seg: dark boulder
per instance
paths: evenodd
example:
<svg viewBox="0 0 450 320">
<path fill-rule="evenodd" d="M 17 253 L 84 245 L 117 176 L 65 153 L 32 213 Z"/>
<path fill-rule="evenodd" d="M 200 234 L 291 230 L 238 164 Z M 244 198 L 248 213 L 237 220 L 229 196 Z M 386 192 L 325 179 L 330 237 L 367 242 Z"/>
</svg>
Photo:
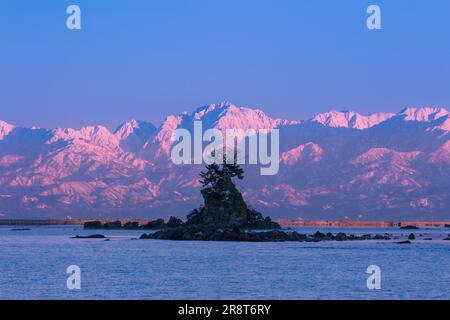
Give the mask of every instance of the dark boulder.
<svg viewBox="0 0 450 320">
<path fill-rule="evenodd" d="M 335 239 L 337 241 L 346 241 L 347 239 L 347 235 L 344 233 L 338 232 L 340 233 L 336 234 Z"/>
<path fill-rule="evenodd" d="M 123 226 L 124 229 L 138 229 L 139 227 L 139 223 L 137 222 L 133 222 L 129 221 L 131 222 L 126 222 Z"/>
<path fill-rule="evenodd" d="M 357 240 L 359 240 L 359 238 L 353 234 L 351 234 L 348 236 L 348 240 L 352 241 Z"/>
<path fill-rule="evenodd" d="M 289 236 L 292 241 L 305 241 L 307 237 L 305 234 L 301 234 L 295 231 L 294 231 L 290 233 L 289 232 Z"/>
<path fill-rule="evenodd" d="M 142 229 L 161 229 L 166 227 L 165 221 L 164 220 L 160 218 L 161 219 L 158 219 L 151 221 L 146 224 L 141 226 Z"/>
<path fill-rule="evenodd" d="M 319 231 L 315 232 L 317 233 L 314 233 L 312 237 L 315 239 L 320 240 L 322 240 L 326 238 L 326 235 L 323 233 Z"/>
<path fill-rule="evenodd" d="M 118 221 L 110 222 L 105 222 L 107 223 L 103 224 L 103 228 L 108 229 L 118 229 L 122 228 L 122 224 L 121 222 L 117 220 Z"/>
<path fill-rule="evenodd" d="M 84 225 L 84 229 L 99 229 L 103 228 L 103 226 L 101 222 L 99 221 L 88 221 L 90 222 L 85 222 Z"/>
<path fill-rule="evenodd" d="M 408 236 L 408 240 L 415 240 L 416 238 L 414 234 L 412 233 Z"/>
<path fill-rule="evenodd" d="M 174 228 L 178 227 L 182 225 L 182 220 L 173 216 L 171 216 L 168 221 L 166 225 L 169 228 Z"/>
<path fill-rule="evenodd" d="M 90 235 L 84 236 L 77 235 L 71 238 L 76 239 L 102 239 L 107 238 L 104 235 L 100 234 L 94 234 Z"/>
<path fill-rule="evenodd" d="M 193 236 L 194 237 L 189 231 L 185 231 L 187 232 L 184 232 L 181 238 L 181 240 L 193 240 Z"/>
<path fill-rule="evenodd" d="M 400 229 L 405 230 L 415 230 L 419 229 L 419 227 L 412 225 L 408 225 L 404 226 L 401 226 Z"/>
<path fill-rule="evenodd" d="M 335 240 L 335 236 L 330 232 L 329 231 L 326 235 L 325 239 L 328 240 Z"/>
</svg>

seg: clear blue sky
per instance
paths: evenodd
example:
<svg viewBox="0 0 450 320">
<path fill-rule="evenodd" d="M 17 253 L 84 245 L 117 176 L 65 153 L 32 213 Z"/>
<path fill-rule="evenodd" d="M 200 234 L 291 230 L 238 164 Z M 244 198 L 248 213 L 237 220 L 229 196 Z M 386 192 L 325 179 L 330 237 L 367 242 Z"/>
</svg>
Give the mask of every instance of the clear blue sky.
<svg viewBox="0 0 450 320">
<path fill-rule="evenodd" d="M 376 111 L 397 111 L 406 106 L 436 105 L 450 107 L 450 0 L 391 0 L 387 1 L 343 0 L 95 0 L 70 1 L 60 0 L 1 0 L 0 5 L 0 119 L 19 125 L 49 127 L 100 124 L 113 128 L 123 121 L 134 118 L 150 121 L 158 125 L 167 114 L 191 111 L 198 106 L 226 99 L 240 105 L 260 107 L 271 116 L 295 119 L 302 119 L 331 108 L 350 109 L 364 113 Z M 369 4 L 378 4 L 382 10 L 382 31 L 369 31 L 366 27 L 366 9 Z M 66 7 L 71 4 L 78 4 L 82 11 L 82 31 L 66 30 Z"/>
</svg>

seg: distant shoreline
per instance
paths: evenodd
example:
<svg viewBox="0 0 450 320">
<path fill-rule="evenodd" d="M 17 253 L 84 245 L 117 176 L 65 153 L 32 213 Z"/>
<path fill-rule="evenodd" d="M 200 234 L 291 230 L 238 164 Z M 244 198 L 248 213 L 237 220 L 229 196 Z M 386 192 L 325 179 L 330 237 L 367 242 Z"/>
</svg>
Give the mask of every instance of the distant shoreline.
<svg viewBox="0 0 450 320">
<path fill-rule="evenodd" d="M 309 221 L 305 220 L 278 220 L 277 222 L 283 227 L 312 227 L 361 228 L 385 228 L 407 226 L 414 226 L 419 228 L 432 227 L 450 227 L 450 221 L 362 221 L 340 220 L 313 220 Z M 93 221 L 99 221 L 103 223 L 116 221 L 118 220 L 124 223 L 134 221 L 145 224 L 153 220 L 148 219 L 70 219 L 0 219 L 0 225 L 42 226 L 53 225 L 82 225 L 86 222 Z"/>
</svg>

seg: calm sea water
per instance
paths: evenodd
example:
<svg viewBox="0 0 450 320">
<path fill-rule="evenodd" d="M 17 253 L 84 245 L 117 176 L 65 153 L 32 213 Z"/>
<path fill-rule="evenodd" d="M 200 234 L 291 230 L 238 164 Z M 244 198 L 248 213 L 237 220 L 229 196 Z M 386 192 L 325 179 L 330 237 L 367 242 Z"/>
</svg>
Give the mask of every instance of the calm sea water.
<svg viewBox="0 0 450 320">
<path fill-rule="evenodd" d="M 106 235 L 112 237 L 110 242 L 99 239 L 70 239 L 70 236 L 96 233 L 72 226 L 60 226 L 32 227 L 31 231 L 14 232 L 10 226 L 0 226 L 0 299 L 450 299 L 450 240 L 416 241 L 410 245 L 401 245 L 387 242 L 258 243 L 135 240 L 143 231 L 101 231 Z M 66 268 L 70 265 L 78 265 L 81 269 L 81 290 L 68 290 L 66 286 Z M 378 265 L 382 271 L 381 290 L 368 290 L 366 268 L 373 264 Z M 321 231 L 356 233 L 388 233 L 406 234 L 411 232 L 393 229 L 357 230 L 322 229 Z M 419 239 L 430 236 L 436 239 L 443 239 L 450 231 L 443 229 L 422 229 L 414 231 L 415 235 L 424 234 Z M 298 232 L 309 233 L 315 232 L 317 228 L 296 228 Z"/>
</svg>

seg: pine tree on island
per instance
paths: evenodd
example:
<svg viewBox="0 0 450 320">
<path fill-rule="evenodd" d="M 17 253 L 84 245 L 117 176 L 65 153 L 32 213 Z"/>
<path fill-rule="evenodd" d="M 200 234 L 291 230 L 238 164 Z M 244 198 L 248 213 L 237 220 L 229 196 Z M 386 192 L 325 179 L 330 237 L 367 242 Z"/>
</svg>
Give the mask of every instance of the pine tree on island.
<svg viewBox="0 0 450 320">
<path fill-rule="evenodd" d="M 233 163 L 227 163 L 225 158 L 222 164 L 213 163 L 206 166 L 206 171 L 200 173 L 201 181 L 203 187 L 201 191 L 204 201 L 204 206 L 194 210 L 187 216 L 187 225 L 208 225 L 217 228 L 268 228 L 266 229 L 281 228 L 278 224 L 272 221 L 269 217 L 263 218 L 262 214 L 249 207 L 244 200 L 242 195 L 236 187 L 233 181 L 233 177 L 242 180 L 244 177 L 244 171 L 235 158 Z"/>
</svg>

